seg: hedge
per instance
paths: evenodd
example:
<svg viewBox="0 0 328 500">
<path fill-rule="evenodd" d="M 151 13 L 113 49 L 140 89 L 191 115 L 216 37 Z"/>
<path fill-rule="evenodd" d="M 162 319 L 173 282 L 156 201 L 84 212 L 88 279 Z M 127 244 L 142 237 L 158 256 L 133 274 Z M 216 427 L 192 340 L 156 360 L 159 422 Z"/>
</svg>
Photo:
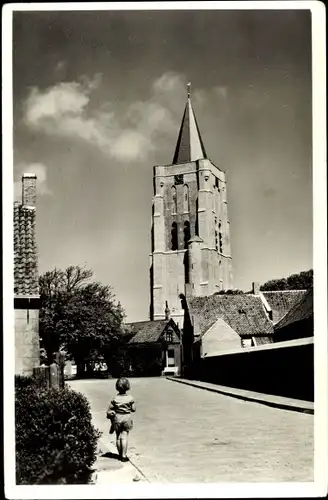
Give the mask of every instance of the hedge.
<svg viewBox="0 0 328 500">
<path fill-rule="evenodd" d="M 96 459 L 97 440 L 100 436 L 100 432 L 94 428 L 91 422 L 91 415 L 89 403 L 83 395 L 70 389 L 39 388 L 37 382 L 28 377 L 16 376 L 15 382 L 16 454 L 16 484 L 72 484 L 85 481 L 86 474 Z"/>
</svg>

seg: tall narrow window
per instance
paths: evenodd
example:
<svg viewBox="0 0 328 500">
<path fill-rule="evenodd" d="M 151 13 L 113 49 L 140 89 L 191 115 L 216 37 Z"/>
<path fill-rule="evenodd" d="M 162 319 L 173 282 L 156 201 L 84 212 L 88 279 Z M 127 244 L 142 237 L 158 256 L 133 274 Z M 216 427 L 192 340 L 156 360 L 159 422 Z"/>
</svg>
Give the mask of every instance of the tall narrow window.
<svg viewBox="0 0 328 500">
<path fill-rule="evenodd" d="M 184 185 L 183 190 L 184 210 L 185 214 L 187 212 L 189 212 L 189 187 L 186 185 Z"/>
<path fill-rule="evenodd" d="M 171 238 L 171 249 L 173 250 L 177 250 L 178 248 L 178 238 L 177 223 L 175 222 L 172 223 Z"/>
<path fill-rule="evenodd" d="M 172 200 L 172 214 L 176 214 L 177 212 L 177 195 L 176 188 L 174 186 L 171 188 Z"/>
<path fill-rule="evenodd" d="M 189 283 L 189 252 L 185 252 L 183 261 L 184 265 L 184 269 L 185 283 Z"/>
<path fill-rule="evenodd" d="M 185 221 L 184 226 L 184 248 L 187 249 L 188 247 L 188 242 L 190 239 L 190 225 L 189 221 Z"/>
</svg>

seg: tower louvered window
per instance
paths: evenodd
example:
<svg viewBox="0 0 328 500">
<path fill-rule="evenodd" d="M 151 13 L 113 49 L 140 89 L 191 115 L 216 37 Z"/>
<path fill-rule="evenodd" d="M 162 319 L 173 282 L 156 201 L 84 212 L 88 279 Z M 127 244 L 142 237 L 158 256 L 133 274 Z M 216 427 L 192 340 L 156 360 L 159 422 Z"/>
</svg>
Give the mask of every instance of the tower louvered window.
<svg viewBox="0 0 328 500">
<path fill-rule="evenodd" d="M 178 236 L 177 223 L 175 222 L 172 223 L 171 238 L 171 249 L 173 250 L 177 250 L 178 248 Z"/>
<path fill-rule="evenodd" d="M 190 225 L 189 221 L 185 221 L 184 226 L 184 248 L 187 249 L 188 247 L 188 242 L 190 239 Z"/>
<path fill-rule="evenodd" d="M 177 212 L 177 195 L 176 188 L 174 186 L 171 188 L 172 204 L 172 214 L 176 214 Z"/>
<path fill-rule="evenodd" d="M 189 212 L 189 189 L 188 185 L 184 185 L 184 191 L 183 195 L 184 205 L 184 213 Z"/>
</svg>

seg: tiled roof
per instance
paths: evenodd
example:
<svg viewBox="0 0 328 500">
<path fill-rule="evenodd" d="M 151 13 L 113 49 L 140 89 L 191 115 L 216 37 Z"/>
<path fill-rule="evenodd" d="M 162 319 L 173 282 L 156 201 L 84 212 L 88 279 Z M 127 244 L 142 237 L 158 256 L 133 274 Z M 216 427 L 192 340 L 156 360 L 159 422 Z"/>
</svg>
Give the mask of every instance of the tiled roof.
<svg viewBox="0 0 328 500">
<path fill-rule="evenodd" d="M 258 336 L 273 335 L 274 331 L 272 322 L 268 318 L 262 304 L 261 297 L 249 294 L 240 294 L 236 295 L 215 295 L 204 297 L 195 297 L 190 299 L 188 303 L 189 312 L 190 316 L 195 318 L 195 325 L 196 323 L 202 336 L 218 318 L 222 318 L 232 329 L 242 337 L 249 336 Z"/>
<path fill-rule="evenodd" d="M 284 291 L 263 291 L 261 292 L 267 301 L 272 310 L 272 318 L 274 323 L 278 322 L 293 306 L 299 302 L 306 292 L 306 290 L 288 290 Z"/>
<path fill-rule="evenodd" d="M 283 316 L 280 320 L 275 326 L 275 330 L 279 330 L 293 323 L 308 319 L 313 317 L 313 289 L 307 291 L 296 305 Z"/>
<path fill-rule="evenodd" d="M 30 208 L 23 206 L 16 202 L 14 206 L 14 292 L 15 296 L 22 296 L 31 297 L 39 295 L 38 275 L 37 254 L 35 231 L 35 208 Z"/>
<path fill-rule="evenodd" d="M 273 343 L 274 341 L 272 336 L 267 336 L 259 337 L 261 336 L 256 336 L 256 344 L 257 346 L 262 345 L 268 344 L 269 343 Z"/>
<path fill-rule="evenodd" d="M 177 328 L 173 320 L 168 320 L 164 320 L 148 321 L 144 321 L 132 323 L 128 323 L 127 325 L 131 330 L 134 335 L 129 341 L 129 343 L 147 343 L 158 342 L 160 338 L 167 326 L 172 326 L 173 332 L 173 342 L 179 342 L 179 338 L 176 332 Z"/>
</svg>

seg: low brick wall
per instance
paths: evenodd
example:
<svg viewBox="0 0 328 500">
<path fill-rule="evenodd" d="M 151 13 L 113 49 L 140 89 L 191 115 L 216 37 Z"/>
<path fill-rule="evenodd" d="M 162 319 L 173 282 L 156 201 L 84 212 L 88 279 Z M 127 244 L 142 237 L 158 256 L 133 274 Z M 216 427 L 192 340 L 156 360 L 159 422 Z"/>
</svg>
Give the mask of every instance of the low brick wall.
<svg viewBox="0 0 328 500">
<path fill-rule="evenodd" d="M 229 353 L 224 353 L 209 357 L 202 358 L 194 367 L 193 378 L 203 381 L 241 389 L 308 401 L 314 401 L 314 377 L 313 338 L 311 339 L 302 339 L 297 341 L 283 342 L 269 346 L 264 346 L 239 350 Z"/>
</svg>

